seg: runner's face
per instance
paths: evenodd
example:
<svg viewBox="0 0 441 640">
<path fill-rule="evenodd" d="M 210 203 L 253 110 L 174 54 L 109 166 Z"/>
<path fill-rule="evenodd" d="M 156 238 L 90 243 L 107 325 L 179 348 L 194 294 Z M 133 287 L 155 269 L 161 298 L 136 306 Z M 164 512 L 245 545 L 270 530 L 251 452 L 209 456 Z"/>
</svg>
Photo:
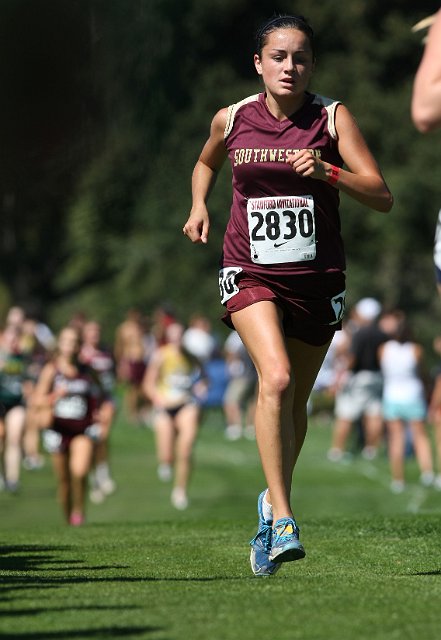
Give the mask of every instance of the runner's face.
<svg viewBox="0 0 441 640">
<path fill-rule="evenodd" d="M 86 324 L 83 330 L 83 340 L 85 344 L 96 346 L 100 343 L 100 327 L 96 322 L 91 322 Z"/>
<path fill-rule="evenodd" d="M 68 328 L 61 332 L 58 342 L 58 349 L 60 354 L 67 357 L 71 357 L 75 355 L 78 351 L 79 345 L 78 336 L 76 332 Z"/>
<path fill-rule="evenodd" d="M 268 93 L 281 97 L 292 97 L 302 95 L 306 89 L 310 80 L 314 66 L 313 54 L 308 37 L 302 31 L 292 28 L 280 28 L 268 34 L 266 43 L 262 50 L 261 56 L 255 54 L 254 59 L 256 70 L 262 78 Z"/>
</svg>

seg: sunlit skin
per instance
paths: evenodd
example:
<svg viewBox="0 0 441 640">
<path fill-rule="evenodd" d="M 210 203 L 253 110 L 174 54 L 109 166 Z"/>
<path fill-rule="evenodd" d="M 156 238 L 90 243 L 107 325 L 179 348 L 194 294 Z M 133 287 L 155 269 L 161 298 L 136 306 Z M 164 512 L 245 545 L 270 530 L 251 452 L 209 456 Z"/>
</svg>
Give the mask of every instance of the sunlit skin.
<svg viewBox="0 0 441 640">
<path fill-rule="evenodd" d="M 411 113 L 413 121 L 417 129 L 422 133 L 429 133 L 441 127 L 441 10 L 439 10 L 429 32 L 423 56 L 417 71 L 414 82 L 411 106 Z"/>
<path fill-rule="evenodd" d="M 99 346 L 101 338 L 101 332 L 100 325 L 96 322 L 92 321 L 85 324 L 82 335 L 83 339 L 83 344 L 96 348 Z"/>
<path fill-rule="evenodd" d="M 290 496 L 293 470 L 305 438 L 307 423 L 307 401 L 329 344 L 317 347 L 293 338 L 286 338 L 281 331 L 279 309 L 270 301 L 262 300 L 231 314 L 232 320 L 254 363 L 259 376 L 259 390 L 255 420 L 257 442 L 268 487 L 267 499 L 272 503 L 274 520 L 291 515 Z M 267 108 L 274 118 L 280 122 L 293 116 L 304 105 L 307 98 L 306 92 L 314 70 L 315 63 L 312 45 L 308 37 L 301 29 L 283 27 L 274 29 L 264 36 L 262 50 L 254 55 L 255 67 L 263 82 Z M 352 115 L 342 103 L 335 110 L 335 123 L 337 147 L 345 168 L 340 168 L 337 186 L 334 182 L 329 188 L 338 188 L 371 209 L 386 212 L 392 208 L 393 200 L 379 169 Z M 194 243 L 208 243 L 210 224 L 207 202 L 218 172 L 227 156 L 224 134 L 229 110 L 225 108 L 218 111 L 212 121 L 210 135 L 194 168 L 192 180 L 192 208 L 188 219 L 183 228 L 183 233 Z M 332 174 L 332 165 L 311 154 L 307 149 L 303 149 L 287 157 L 287 162 L 299 177 L 327 182 Z"/>
<path fill-rule="evenodd" d="M 303 32 L 296 29 L 289 28 L 275 30 L 269 34 L 261 55 L 255 54 L 254 62 L 257 73 L 262 77 L 266 91 L 266 101 L 269 111 L 280 121 L 286 119 L 301 108 L 306 98 L 306 92 L 314 70 L 315 62 L 309 39 Z M 323 179 L 327 179 L 326 165 L 316 159 L 306 150 L 302 150 L 296 154 L 288 156 L 287 161 L 299 175 Z"/>
<path fill-rule="evenodd" d="M 77 369 L 75 362 L 76 357 L 78 354 L 80 346 L 79 337 L 77 332 L 74 328 L 67 327 L 61 331 L 58 341 L 58 355 L 57 359 L 58 367 L 68 376 L 72 376 L 76 375 Z M 66 390 L 62 387 L 53 392 L 59 397 L 61 397 L 65 394 Z"/>
<path fill-rule="evenodd" d="M 313 73 L 315 64 L 312 51 L 307 36 L 300 30 L 293 28 L 272 30 L 268 35 L 260 56 L 255 53 L 254 60 L 255 66 L 264 83 L 268 109 L 279 121 L 289 117 L 301 107 L 305 100 L 305 92 Z M 385 184 L 379 168 L 366 143 L 352 115 L 344 105 L 339 105 L 336 114 L 335 124 L 338 135 L 338 150 L 347 168 L 340 171 L 338 188 L 368 207 L 386 213 L 392 208 L 393 198 Z M 207 244 L 209 235 L 210 221 L 206 203 L 217 176 L 227 156 L 224 140 L 224 133 L 228 109 L 224 108 L 218 111 L 212 121 L 210 134 L 193 172 L 192 185 L 192 209 L 182 232 L 193 242 Z M 287 157 L 287 161 L 299 176 L 327 181 L 332 170 L 331 164 L 322 161 L 305 149 Z"/>
<path fill-rule="evenodd" d="M 269 110 L 277 119 L 282 120 L 288 117 L 299 109 L 303 105 L 305 98 L 305 92 L 309 84 L 314 68 L 314 58 L 308 38 L 302 31 L 291 29 L 279 29 L 269 34 L 267 42 L 262 51 L 261 58 L 258 54 L 254 54 L 254 62 L 257 73 L 262 77 L 266 90 L 266 99 Z"/>
<path fill-rule="evenodd" d="M 70 361 L 75 357 L 79 350 L 79 338 L 77 333 L 74 329 L 66 328 L 60 333 L 58 344 L 58 350 L 60 359 Z"/>
</svg>

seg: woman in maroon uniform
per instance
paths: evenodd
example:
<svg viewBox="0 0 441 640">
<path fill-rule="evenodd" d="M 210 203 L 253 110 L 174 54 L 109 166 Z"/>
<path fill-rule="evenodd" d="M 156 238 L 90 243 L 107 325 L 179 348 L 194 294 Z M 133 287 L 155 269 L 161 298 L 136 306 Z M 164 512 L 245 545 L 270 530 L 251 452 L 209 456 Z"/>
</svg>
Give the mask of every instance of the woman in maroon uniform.
<svg viewBox="0 0 441 640">
<path fill-rule="evenodd" d="M 224 242 L 219 281 L 222 301 L 226 308 L 224 320 L 238 331 L 253 360 L 259 375 L 259 390 L 255 422 L 257 441 L 268 488 L 260 494 L 258 502 L 259 524 L 257 534 L 251 542 L 251 565 L 255 575 L 271 575 L 285 562 L 302 558 L 305 554 L 291 507 L 292 474 L 307 431 L 307 400 L 335 330 L 340 328 L 345 298 L 345 263 L 339 216 L 339 189 L 370 208 L 385 212 L 390 211 L 393 200 L 379 169 L 348 109 L 339 102 L 306 91 L 316 63 L 312 29 L 302 16 L 278 16 L 268 21 L 257 33 L 254 64 L 264 83 L 264 92 L 250 97 L 218 112 L 212 122 L 210 135 L 195 166 L 192 183 L 193 206 L 183 231 L 193 242 L 208 242 L 209 216 L 206 203 L 217 174 L 227 156 L 231 162 L 233 177 L 233 200 Z"/>
<path fill-rule="evenodd" d="M 43 443 L 48 452 L 52 454 L 53 464 L 58 483 L 58 496 L 67 520 L 73 527 L 84 523 L 84 508 L 87 477 L 90 470 L 97 427 L 95 422 L 101 397 L 101 391 L 96 377 L 90 368 L 79 363 L 78 356 L 80 345 L 79 334 L 75 328 L 67 327 L 60 332 L 55 358 L 43 367 L 36 389 L 36 400 L 41 410 L 42 422 L 46 428 L 43 434 Z"/>
<path fill-rule="evenodd" d="M 116 410 L 115 389 L 115 363 L 113 353 L 101 343 L 101 324 L 95 321 L 87 321 L 82 328 L 82 343 L 79 355 L 80 361 L 94 370 L 100 382 L 104 396 L 99 409 L 98 421 L 100 428 L 100 434 L 95 446 L 92 469 L 89 480 L 90 488 L 89 496 L 91 501 L 99 504 L 116 490 L 116 484 L 110 473 L 109 448 L 110 433 Z"/>
</svg>

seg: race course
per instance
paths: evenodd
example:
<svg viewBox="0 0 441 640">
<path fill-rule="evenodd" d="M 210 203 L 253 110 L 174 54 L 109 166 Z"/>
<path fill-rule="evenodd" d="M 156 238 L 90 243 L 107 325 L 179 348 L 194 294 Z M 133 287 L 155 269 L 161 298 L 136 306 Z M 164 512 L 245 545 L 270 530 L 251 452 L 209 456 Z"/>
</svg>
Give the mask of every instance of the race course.
<svg viewBox="0 0 441 640">
<path fill-rule="evenodd" d="M 441 596 L 441 560 L 440 549 L 441 493 L 418 485 L 418 473 L 412 458 L 407 464 L 408 488 L 401 496 L 390 493 L 387 461 L 383 452 L 379 460 L 368 462 L 358 457 L 343 465 L 326 460 L 331 428 L 326 419 L 313 418 L 295 479 L 293 502 L 307 556 L 302 561 L 285 565 L 274 578 L 254 578 L 249 567 L 249 539 L 254 535 L 256 523 L 256 498 L 263 485 L 255 441 L 227 442 L 223 436 L 221 415 L 213 411 L 205 417 L 196 449 L 195 470 L 190 489 L 191 506 L 184 512 L 175 511 L 169 502 L 170 486 L 157 480 L 152 431 L 148 428 L 135 428 L 118 419 L 112 437 L 113 472 L 119 489 L 101 505 L 89 504 L 87 524 L 78 528 L 65 526 L 54 495 L 55 485 L 48 459 L 42 471 L 23 471 L 21 493 L 16 496 L 0 493 L 1 527 L 0 575 L 2 586 L 0 609 L 0 638 L 33 640 L 121 638 L 139 640 L 253 639 L 265 636 L 280 640 L 375 640 L 419 637 L 429 640 L 440 638 L 438 602 Z"/>
</svg>

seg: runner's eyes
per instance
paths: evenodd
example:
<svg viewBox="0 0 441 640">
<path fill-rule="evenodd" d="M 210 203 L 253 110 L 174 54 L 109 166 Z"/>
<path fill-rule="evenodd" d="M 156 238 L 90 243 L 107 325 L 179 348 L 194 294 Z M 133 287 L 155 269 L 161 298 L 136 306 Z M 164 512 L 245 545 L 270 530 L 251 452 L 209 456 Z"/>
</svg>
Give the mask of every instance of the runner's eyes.
<svg viewBox="0 0 441 640">
<path fill-rule="evenodd" d="M 301 55 L 302 56 L 295 56 L 291 63 L 294 65 L 304 66 L 308 63 L 308 59 L 305 56 Z M 277 55 L 271 56 L 271 59 L 279 63 L 283 62 L 286 58 L 287 57 L 279 54 Z"/>
</svg>

